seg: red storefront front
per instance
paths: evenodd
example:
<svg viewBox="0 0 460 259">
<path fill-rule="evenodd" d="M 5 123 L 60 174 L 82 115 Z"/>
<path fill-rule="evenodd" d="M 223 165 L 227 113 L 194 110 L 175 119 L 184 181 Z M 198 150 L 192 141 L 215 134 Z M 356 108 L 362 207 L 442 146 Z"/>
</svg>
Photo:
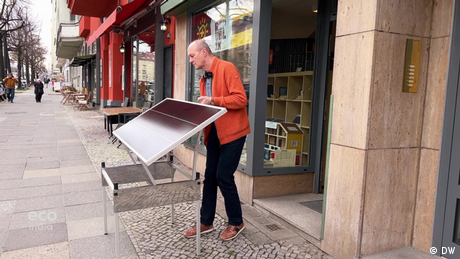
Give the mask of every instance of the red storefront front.
<svg viewBox="0 0 460 259">
<path fill-rule="evenodd" d="M 103 0 L 99 1 L 81 0 L 69 0 L 68 5 L 72 14 L 81 15 L 80 26 L 80 36 L 85 38 L 84 49 L 81 53 L 85 55 L 92 54 L 91 50 L 96 50 L 95 62 L 89 62 L 88 68 L 90 77 L 95 76 L 90 90 L 94 94 L 93 103 L 103 106 L 121 106 L 125 98 L 129 98 L 129 104 L 141 107 L 148 107 L 166 97 L 172 97 L 172 84 L 174 68 L 175 17 L 162 17 L 159 10 L 161 1 L 147 0 Z M 166 30 L 162 30 L 162 24 L 166 24 Z M 168 61 L 164 60 L 166 50 Z M 165 74 L 165 65 L 169 68 Z"/>
</svg>

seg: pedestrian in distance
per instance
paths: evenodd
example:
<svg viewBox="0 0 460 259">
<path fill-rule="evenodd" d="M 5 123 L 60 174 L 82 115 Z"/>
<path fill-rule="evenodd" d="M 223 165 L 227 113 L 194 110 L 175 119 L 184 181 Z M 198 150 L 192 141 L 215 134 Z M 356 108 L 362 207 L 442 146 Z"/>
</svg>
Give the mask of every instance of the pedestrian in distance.
<svg viewBox="0 0 460 259">
<path fill-rule="evenodd" d="M 234 179 L 234 173 L 237 169 L 246 137 L 250 132 L 250 128 L 246 110 L 247 98 L 238 69 L 231 63 L 214 57 L 210 47 L 203 40 L 198 40 L 191 43 L 188 48 L 189 62 L 193 64 L 197 70 L 202 68 L 205 72 L 200 80 L 200 96 L 197 100 L 202 104 L 219 106 L 227 109 L 228 112 L 204 129 L 204 143 L 207 149 L 207 154 L 200 223 L 200 233 L 207 233 L 212 231 L 216 211 L 217 195 L 218 186 L 224 198 L 225 208 L 228 218 L 228 225 L 219 238 L 223 240 L 235 239 L 244 228 L 241 205 L 236 185 Z M 196 237 L 197 229 L 195 225 L 184 233 L 185 237 Z"/>
<path fill-rule="evenodd" d="M 19 82 L 18 81 L 16 78 L 15 79 L 12 73 L 10 73 L 7 77 L 3 79 L 3 81 L 6 85 L 6 90 L 8 101 L 9 102 L 13 103 L 15 92 L 15 84 Z"/>
<path fill-rule="evenodd" d="M 40 81 L 42 80 L 38 79 L 34 86 L 35 90 L 34 88 L 35 98 L 37 103 L 41 103 L 41 99 L 43 94 L 44 94 L 44 84 Z"/>
</svg>

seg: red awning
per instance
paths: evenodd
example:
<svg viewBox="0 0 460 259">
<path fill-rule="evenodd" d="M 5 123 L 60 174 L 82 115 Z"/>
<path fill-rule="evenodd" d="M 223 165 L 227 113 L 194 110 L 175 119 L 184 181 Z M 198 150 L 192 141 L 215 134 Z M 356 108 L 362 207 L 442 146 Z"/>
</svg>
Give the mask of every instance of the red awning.
<svg viewBox="0 0 460 259">
<path fill-rule="evenodd" d="M 92 35 L 88 40 L 88 45 L 90 45 L 98 38 L 105 33 L 110 31 L 118 26 L 132 15 L 146 0 L 135 0 L 131 2 L 116 9 L 96 31 Z"/>
</svg>

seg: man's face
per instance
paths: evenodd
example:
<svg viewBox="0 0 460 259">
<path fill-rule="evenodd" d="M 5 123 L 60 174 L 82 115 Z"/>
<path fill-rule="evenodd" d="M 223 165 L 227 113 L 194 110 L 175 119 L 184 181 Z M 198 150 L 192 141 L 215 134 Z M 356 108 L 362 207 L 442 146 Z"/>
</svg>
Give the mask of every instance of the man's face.
<svg viewBox="0 0 460 259">
<path fill-rule="evenodd" d="M 203 68 L 205 64 L 206 51 L 203 49 L 199 50 L 193 43 L 188 49 L 189 62 L 193 64 L 197 70 Z"/>
</svg>

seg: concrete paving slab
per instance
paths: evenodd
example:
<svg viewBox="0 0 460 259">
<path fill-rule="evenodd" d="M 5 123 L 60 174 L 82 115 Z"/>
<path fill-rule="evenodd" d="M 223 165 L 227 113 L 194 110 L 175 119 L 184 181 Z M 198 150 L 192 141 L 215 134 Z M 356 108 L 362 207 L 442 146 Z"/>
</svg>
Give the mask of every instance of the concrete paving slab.
<svg viewBox="0 0 460 259">
<path fill-rule="evenodd" d="M 14 200 L 10 201 L 1 201 L 0 204 L 0 215 L 5 214 L 9 214 L 13 213 L 15 209 L 16 201 Z"/>
<path fill-rule="evenodd" d="M 0 181 L 6 180 L 21 179 L 23 178 L 23 172 L 19 172 L 9 173 L 1 172 L 0 175 Z"/>
<path fill-rule="evenodd" d="M 81 205 L 71 206 L 65 207 L 66 217 L 67 221 L 75 221 L 79 220 L 95 218 L 102 217 L 104 216 L 103 211 L 103 206 L 102 202 L 100 203 L 94 203 Z M 113 215 L 113 209 L 109 203 L 107 206 L 108 215 Z"/>
<path fill-rule="evenodd" d="M 36 178 L 40 178 L 56 176 L 60 176 L 60 172 L 58 168 L 54 169 L 36 170 L 28 170 L 24 172 L 24 174 L 23 178 L 25 179 Z"/>
<path fill-rule="evenodd" d="M 88 191 L 76 192 L 68 193 L 63 196 L 64 200 L 64 206 L 83 205 L 81 204 L 95 203 L 102 202 L 102 191 L 100 190 L 96 190 L 94 191 Z"/>
<path fill-rule="evenodd" d="M 11 165 L 2 165 L 0 168 L 0 174 L 4 172 L 7 173 L 11 173 L 22 172 L 20 173 L 24 172 L 25 166 L 25 164 L 15 164 Z"/>
<path fill-rule="evenodd" d="M 57 139 L 53 134 L 48 137 L 36 136 L 34 136 L 33 144 L 50 144 L 57 144 Z"/>
<path fill-rule="evenodd" d="M 74 174 L 89 173 L 96 172 L 96 170 L 93 165 L 84 165 L 80 166 L 66 167 L 60 168 L 60 171 L 61 175 L 69 175 Z"/>
<path fill-rule="evenodd" d="M 0 259 L 44 259 L 42 258 L 51 259 L 70 259 L 69 246 L 68 241 L 59 243 L 41 246 L 24 249 L 17 250 L 3 253 L 0 257 Z"/>
<path fill-rule="evenodd" d="M 26 168 L 26 170 L 39 170 L 50 169 L 54 169 L 59 168 L 60 164 L 59 161 L 50 161 L 46 162 L 28 162 Z"/>
<path fill-rule="evenodd" d="M 76 192 L 85 191 L 100 190 L 102 194 L 102 187 L 101 180 L 97 180 L 99 181 L 90 181 L 82 183 L 76 183 L 66 184 L 62 184 L 62 189 L 63 193 Z"/>
<path fill-rule="evenodd" d="M 82 182 L 95 181 L 100 180 L 100 179 L 97 174 L 93 172 L 94 173 L 85 173 L 79 174 L 63 175 L 61 176 L 61 180 L 63 184 L 76 183 Z"/>
<path fill-rule="evenodd" d="M 47 156 L 52 156 L 58 154 L 58 149 L 56 148 L 39 148 L 35 149 L 31 149 L 29 154 L 28 157 L 32 157 Z"/>
<path fill-rule="evenodd" d="M 51 148 L 57 148 L 58 146 L 56 142 L 52 143 L 33 143 L 31 148 L 34 149 Z"/>
<path fill-rule="evenodd" d="M 16 189 L 12 189 L 10 190 L 0 190 L 0 201 L 16 200 L 17 195 L 17 191 Z"/>
<path fill-rule="evenodd" d="M 18 186 L 22 188 L 26 187 L 43 186 L 52 185 L 61 184 L 61 180 L 60 176 L 51 176 L 51 177 L 31 178 L 24 179 L 20 180 L 20 185 Z"/>
<path fill-rule="evenodd" d="M 112 233 L 108 235 L 105 235 L 69 241 L 70 249 L 70 254 L 71 258 L 75 259 L 79 259 L 96 258 L 100 259 L 115 258 L 115 237 Z M 129 255 L 134 253 L 134 249 L 131 243 L 127 234 L 123 232 L 120 235 L 120 253 L 122 256 Z"/>
<path fill-rule="evenodd" d="M 92 165 L 92 161 L 88 158 L 84 158 L 86 159 L 73 160 L 65 161 L 60 161 L 60 166 L 61 168 L 65 167 L 69 167 L 83 165 Z"/>
<path fill-rule="evenodd" d="M 84 238 L 99 236 L 104 234 L 104 217 L 100 217 L 96 218 L 93 218 L 81 220 L 73 221 L 67 221 L 68 234 L 69 240 L 74 240 Z M 115 233 L 115 216 L 108 216 L 108 221 L 107 219 L 108 227 L 108 233 L 113 234 Z M 125 230 L 122 224 L 120 224 L 120 232 L 124 232 Z"/>
<path fill-rule="evenodd" d="M 59 147 L 59 154 L 62 155 L 72 156 L 74 155 L 87 154 L 87 152 L 84 146 L 82 144 L 78 146 L 66 147 Z"/>
<path fill-rule="evenodd" d="M 14 229 L 31 228 L 35 229 L 41 226 L 46 226 L 52 224 L 61 223 L 66 221 L 64 208 L 51 208 L 49 209 L 44 209 L 32 211 L 16 213 L 12 214 L 12 217 L 10 223 L 9 230 Z"/>
<path fill-rule="evenodd" d="M 32 211 L 39 211 L 47 209 L 58 208 L 62 207 L 63 205 L 63 199 L 62 195 L 56 195 L 52 196 L 40 197 L 36 198 L 24 199 L 16 200 L 16 205 L 14 211 L 16 213 Z"/>
<path fill-rule="evenodd" d="M 68 139 L 58 140 L 57 143 L 60 144 L 76 143 L 80 144 L 81 146 L 81 142 L 80 138 L 76 138 L 72 139 Z"/>
<path fill-rule="evenodd" d="M 37 197 L 48 196 L 57 195 L 62 193 L 62 188 L 60 184 L 55 184 L 57 185 L 39 186 L 21 188 L 17 189 L 17 193 L 16 198 L 19 199 L 24 199 Z"/>
<path fill-rule="evenodd" d="M 58 140 L 61 140 L 74 139 L 79 137 L 78 134 L 74 133 L 75 134 L 58 134 L 56 135 Z"/>
<path fill-rule="evenodd" d="M 0 150 L 0 161 L 8 160 L 9 159 L 13 158 L 17 159 L 26 158 L 28 157 L 28 152 L 24 152 L 23 150 L 12 150 L 4 151 Z"/>
<path fill-rule="evenodd" d="M 35 228 L 29 229 L 30 228 L 16 229 L 8 231 L 8 235 L 4 247 L 4 251 L 9 251 L 40 246 L 53 244 L 56 243 L 67 242 L 67 231 L 65 223 L 59 223 L 50 225 L 45 229 L 40 230 Z"/>
<path fill-rule="evenodd" d="M 55 155 L 49 156 L 45 156 L 31 157 L 27 159 L 27 162 L 30 163 L 49 162 L 58 162 L 59 160 L 57 154 Z"/>
<path fill-rule="evenodd" d="M 13 159 L 8 159 L 0 160 L 1 165 L 16 165 L 14 164 L 18 165 L 25 164 L 27 163 L 27 158 L 11 158 Z"/>
<path fill-rule="evenodd" d="M 18 188 L 20 186 L 21 180 L 19 179 L 15 179 L 11 180 L 0 180 L 0 190 L 5 190 Z"/>
<path fill-rule="evenodd" d="M 5 150 L 13 150 L 11 149 L 18 150 L 23 150 L 24 152 L 28 152 L 29 150 L 33 148 L 32 143 L 28 144 L 20 144 L 8 143 L 9 142 L 2 144 L 0 147 L 0 149 Z"/>
<path fill-rule="evenodd" d="M 59 160 L 62 161 L 72 161 L 79 160 L 90 159 L 88 155 L 85 153 L 83 154 L 68 154 L 64 155 L 60 154 L 59 156 Z"/>
</svg>

